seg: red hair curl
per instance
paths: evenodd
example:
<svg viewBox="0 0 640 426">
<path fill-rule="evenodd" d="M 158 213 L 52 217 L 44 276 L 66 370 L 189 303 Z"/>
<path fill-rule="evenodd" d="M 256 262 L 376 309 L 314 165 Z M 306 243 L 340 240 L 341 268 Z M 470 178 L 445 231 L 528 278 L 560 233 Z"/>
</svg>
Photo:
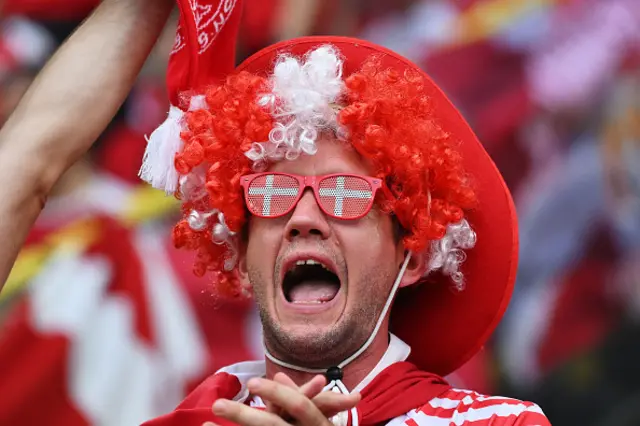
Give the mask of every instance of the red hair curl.
<svg viewBox="0 0 640 426">
<path fill-rule="evenodd" d="M 186 219 L 193 208 L 202 211 L 218 210 L 224 213 L 225 221 L 231 231 L 240 232 L 246 220 L 243 193 L 239 178 L 251 171 L 251 161 L 244 155 L 254 141 L 266 140 L 273 126 L 273 118 L 255 103 L 259 93 L 266 90 L 266 79 L 244 72 L 228 77 L 222 86 L 209 88 L 205 94 L 205 101 L 208 108 L 187 112 L 185 116 L 185 130 L 180 134 L 184 144 L 182 151 L 175 156 L 175 167 L 181 175 L 186 175 L 199 166 L 206 166 L 205 181 L 206 196 L 199 200 L 184 200 L 183 209 L 184 218 L 173 228 L 173 240 L 176 247 L 197 251 L 193 272 L 199 277 L 212 272 L 217 293 L 227 296 L 238 296 L 240 291 L 234 271 L 224 271 L 224 263 L 228 254 L 227 246 L 214 243 L 212 237 L 213 216 L 208 226 L 203 231 L 196 231 L 190 228 Z M 175 194 L 181 194 L 180 188 Z"/>
<path fill-rule="evenodd" d="M 449 224 L 459 222 L 464 216 L 463 211 L 474 207 L 476 198 L 462 164 L 462 159 L 455 146 L 457 141 L 438 125 L 434 111 L 426 94 L 424 77 L 416 71 L 409 70 L 402 74 L 395 70 L 382 68 L 379 61 L 373 58 L 364 63 L 362 70 L 346 79 L 348 105 L 340 112 L 339 121 L 348 130 L 351 143 L 364 158 L 368 159 L 393 196 L 387 198 L 383 204 L 384 210 L 395 215 L 405 230 L 404 243 L 407 249 L 418 252 L 425 250 L 428 242 L 443 237 Z"/>
<path fill-rule="evenodd" d="M 465 210 L 475 207 L 476 197 L 462 165 L 462 159 L 456 148 L 456 140 L 440 126 L 425 90 L 426 81 L 418 72 L 409 70 L 404 73 L 382 67 L 377 59 L 373 58 L 364 64 L 361 70 L 346 79 L 346 104 L 339 114 L 339 122 L 348 132 L 350 141 L 357 151 L 374 166 L 376 176 L 385 182 L 385 195 L 381 203 L 384 211 L 395 215 L 406 232 L 403 238 L 406 249 L 423 252 L 429 242 L 444 237 L 448 225 L 463 220 Z M 223 212 L 228 227 L 239 233 L 247 220 L 240 177 L 251 172 L 251 161 L 244 155 L 253 142 L 267 140 L 274 123 L 272 116 L 257 103 L 258 95 L 269 90 L 265 78 L 244 72 L 228 77 L 223 85 L 207 90 L 205 97 L 208 109 L 186 113 L 186 129 L 181 135 L 185 146 L 175 159 L 176 168 L 182 176 L 203 165 L 207 167 L 205 180 L 206 195 L 203 201 L 184 200 L 184 217 L 174 228 L 173 237 L 176 247 L 197 251 L 194 272 L 199 276 L 213 272 L 217 292 L 222 295 L 240 296 L 241 290 L 234 271 L 223 271 L 227 247 L 212 242 L 211 225 L 201 232 L 190 229 L 186 219 L 192 209 L 217 209 Z"/>
</svg>

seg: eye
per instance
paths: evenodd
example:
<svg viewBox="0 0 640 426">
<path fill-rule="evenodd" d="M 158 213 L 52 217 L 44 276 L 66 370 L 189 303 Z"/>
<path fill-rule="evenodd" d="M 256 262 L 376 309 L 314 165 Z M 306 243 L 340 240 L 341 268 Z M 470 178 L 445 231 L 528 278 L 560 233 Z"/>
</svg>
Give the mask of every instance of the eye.
<svg viewBox="0 0 640 426">
<path fill-rule="evenodd" d="M 275 174 L 259 175 L 249 183 L 246 194 L 247 207 L 252 214 L 262 217 L 278 217 L 288 213 L 294 205 L 299 193 L 299 182 L 295 177 Z"/>
<path fill-rule="evenodd" d="M 324 210 L 335 217 L 346 219 L 355 219 L 363 216 L 370 210 L 373 200 L 373 191 L 369 182 L 365 179 L 360 177 L 347 175 L 326 177 L 319 184 L 319 197 Z"/>
</svg>

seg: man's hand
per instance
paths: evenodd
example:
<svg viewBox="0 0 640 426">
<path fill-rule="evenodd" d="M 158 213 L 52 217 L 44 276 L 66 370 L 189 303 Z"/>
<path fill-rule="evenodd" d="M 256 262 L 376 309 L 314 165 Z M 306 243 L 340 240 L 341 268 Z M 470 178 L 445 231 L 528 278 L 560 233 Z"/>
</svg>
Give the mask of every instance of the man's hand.
<svg viewBox="0 0 640 426">
<path fill-rule="evenodd" d="M 325 384 L 325 377 L 317 376 L 302 386 L 298 388 L 289 377 L 282 373 L 278 373 L 273 380 L 261 379 L 253 379 L 249 381 L 248 388 L 251 393 L 261 397 L 267 405 L 267 410 L 258 410 L 241 403 L 222 399 L 217 401 L 213 406 L 213 411 L 217 416 L 222 417 L 243 426 L 272 425 L 282 425 L 327 426 L 331 425 L 329 418 L 338 413 L 355 407 L 360 400 L 360 394 L 341 395 L 330 391 L 321 392 Z"/>
</svg>

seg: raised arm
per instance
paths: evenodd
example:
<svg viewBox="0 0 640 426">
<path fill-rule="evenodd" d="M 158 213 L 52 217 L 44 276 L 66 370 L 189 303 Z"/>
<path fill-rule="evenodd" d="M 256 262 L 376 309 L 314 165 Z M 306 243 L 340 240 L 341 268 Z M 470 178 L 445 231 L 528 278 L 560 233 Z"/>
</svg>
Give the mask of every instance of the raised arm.
<svg viewBox="0 0 640 426">
<path fill-rule="evenodd" d="M 60 48 L 34 82 L 14 112 L 0 132 L 0 290 L 6 280 L 18 253 L 30 229 L 43 207 L 50 190 L 67 168 L 84 154 L 108 124 L 126 97 L 165 23 L 173 5 L 173 0 L 104 0 L 96 10 Z"/>
</svg>

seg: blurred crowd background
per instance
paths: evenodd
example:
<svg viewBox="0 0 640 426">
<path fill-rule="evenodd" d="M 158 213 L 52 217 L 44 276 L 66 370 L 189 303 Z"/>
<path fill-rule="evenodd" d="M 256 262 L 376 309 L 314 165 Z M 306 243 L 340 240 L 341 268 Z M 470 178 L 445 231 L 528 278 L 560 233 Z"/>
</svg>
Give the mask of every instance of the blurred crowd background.
<svg viewBox="0 0 640 426">
<path fill-rule="evenodd" d="M 246 0 L 237 61 L 276 41 L 301 35 L 330 34 L 358 36 L 394 49 L 422 66 L 461 109 L 503 173 L 513 193 L 519 215 L 521 254 L 518 278 L 512 304 L 496 335 L 482 352 L 448 379 L 456 386 L 532 400 L 540 404 L 554 426 L 640 425 L 640 0 Z M 166 62 L 174 42 L 174 14 L 127 101 L 90 153 L 61 179 L 30 236 L 0 297 L 0 425 L 87 425 L 130 426 L 171 410 L 202 378 L 226 364 L 262 356 L 259 319 L 250 303 L 219 300 L 208 291 L 209 283 L 192 275 L 190 254 L 173 251 L 169 236 L 178 211 L 176 201 L 139 184 L 137 173 L 148 135 L 167 115 L 168 101 L 164 85 Z M 99 2 L 95 0 L 2 0 L 0 20 L 0 126 L 49 57 Z"/>
</svg>

